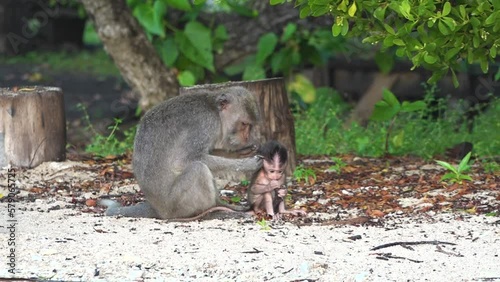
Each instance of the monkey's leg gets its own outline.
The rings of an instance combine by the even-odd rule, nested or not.
[[[161,217],[165,219],[193,217],[212,207],[216,206],[217,192],[214,183],[213,176],[207,165],[199,161],[195,161],[188,165],[181,174],[177,176],[170,189],[169,193],[162,198],[168,199],[168,201],[163,208],[159,208],[158,211]]]

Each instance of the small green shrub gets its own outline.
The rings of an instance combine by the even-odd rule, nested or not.
[[[90,122],[90,118],[86,109],[82,104],[78,104],[77,108],[81,110],[84,114],[83,119],[87,126],[87,130],[90,130],[94,135],[90,143],[86,146],[85,151],[101,157],[122,155],[128,151],[132,150],[137,126],[132,127],[122,132],[124,137],[120,140],[116,133],[120,130],[118,126],[122,123],[122,119],[114,118],[114,124],[108,127],[110,133],[106,136],[97,132]]]
[[[296,167],[293,173],[293,176],[297,182],[301,182],[299,181],[303,180],[308,184],[310,184],[311,183],[310,178],[316,180],[316,175],[313,169],[309,168],[305,168],[302,164]]]
[[[462,184],[463,180],[464,180],[472,181],[472,178],[468,175],[464,173],[471,169],[470,168],[469,162],[471,155],[472,152],[469,152],[461,161],[458,166],[454,166],[449,163],[444,161],[436,160],[437,163],[443,167],[449,170],[450,172],[442,176],[441,181],[448,181],[452,183],[456,182],[457,183]]]

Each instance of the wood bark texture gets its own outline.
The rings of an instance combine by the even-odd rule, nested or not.
[[[289,163],[287,167],[287,175],[291,175],[296,166],[296,154],[295,137],[294,122],[292,114],[290,110],[288,98],[284,82],[282,78],[269,79],[253,81],[231,82],[216,84],[210,84],[200,85],[180,89],[180,94],[198,93],[203,90],[214,91],[219,91],[234,86],[240,86],[244,87],[254,94],[257,98],[262,119],[262,123],[260,129],[263,143],[270,140],[277,140],[287,147],[289,155]]]
[[[174,70],[166,68],[151,42],[147,38],[144,31],[135,18],[124,0],[82,0],[83,5],[93,22],[99,36],[104,45],[106,52],[111,56],[122,75],[129,85],[139,93],[140,97],[140,106],[144,109],[148,109],[162,101],[175,96],[178,94],[178,84]]]
[[[66,128],[63,93],[60,88],[52,87],[23,87],[15,89],[5,88],[0,88],[0,166],[5,166],[9,163],[14,166],[27,167],[34,167],[45,161],[63,161],[65,157],[66,133]]]

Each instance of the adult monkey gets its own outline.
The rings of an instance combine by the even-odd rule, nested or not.
[[[144,193],[146,201],[131,207],[122,207],[108,203],[102,203],[108,206],[107,215],[120,215],[132,217],[151,217],[165,219],[177,219],[195,216],[210,208],[221,205],[214,181],[214,175],[232,176],[242,173],[251,173],[261,168],[262,160],[258,156],[236,159],[232,159],[209,154],[213,151],[227,151],[229,155],[235,152],[257,151],[260,140],[259,130],[260,116],[255,96],[243,87],[231,87],[217,92],[196,93],[177,96],[164,102],[147,112],[141,120],[134,143],[133,164],[134,173],[141,189]]]

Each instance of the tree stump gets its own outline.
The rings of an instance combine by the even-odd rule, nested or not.
[[[14,166],[27,167],[34,167],[45,161],[60,161],[65,160],[66,130],[63,93],[60,88],[52,87],[37,87],[30,87],[0,88],[0,167],[6,166],[9,163]]]
[[[263,138],[262,143],[271,140],[276,140],[280,142],[288,148],[289,160],[289,164],[287,167],[287,174],[290,175],[294,171],[296,164],[296,155],[295,138],[294,121],[290,110],[288,98],[284,82],[282,78],[269,79],[253,81],[231,82],[216,84],[211,84],[199,85],[191,87],[185,87],[180,89],[180,94],[197,93],[204,90],[214,91],[223,89],[234,86],[241,86],[246,88],[256,96],[262,117],[261,134]]]

